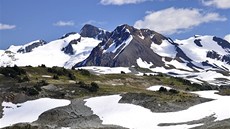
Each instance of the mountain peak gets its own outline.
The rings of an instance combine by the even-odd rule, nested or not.
[[[72,32],[68,33],[62,36],[61,39],[63,39],[71,35],[78,34],[75,32]]]
[[[99,40],[108,39],[108,38],[110,34],[110,32],[97,27],[90,24],[85,24],[81,30],[80,33],[81,36],[84,37],[94,38]]]

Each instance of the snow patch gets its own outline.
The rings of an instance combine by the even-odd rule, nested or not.
[[[24,103],[14,104],[10,102],[3,102],[2,105],[4,107],[3,110],[3,116],[0,120],[0,128],[13,125],[13,124],[27,122],[32,122],[38,119],[39,115],[48,110],[58,107],[65,106],[70,104],[70,102],[71,101],[67,100],[44,98],[40,98],[40,99],[29,101],[28,101]]]
[[[154,64],[152,62],[148,63],[149,62],[144,61],[139,57],[136,62],[137,62],[138,66],[144,68],[149,68]]]
[[[161,85],[154,85],[156,86],[152,86],[148,88],[147,89],[147,90],[154,91],[159,91],[160,87],[163,87],[167,89],[168,90],[172,89],[173,88]]]
[[[173,60],[169,62],[168,62],[164,60],[165,64],[167,65],[171,65],[178,69],[182,69],[190,71],[194,71],[192,69],[187,66],[187,63],[183,63],[176,61],[178,60]]]
[[[173,58],[175,57],[177,53],[174,45],[173,45],[167,40],[162,40],[162,43],[160,45],[156,44],[153,42],[151,45],[151,49],[156,53],[161,56],[165,57],[169,57]]]
[[[48,75],[42,75],[42,77],[47,78],[52,78],[52,76]]]
[[[120,74],[121,72],[122,71],[126,73],[131,73],[131,72],[128,67],[107,67],[93,66],[88,66],[86,67],[79,67],[79,69],[84,69],[92,71],[98,74]]]
[[[0,50],[0,56],[4,54],[6,52],[4,50]]]

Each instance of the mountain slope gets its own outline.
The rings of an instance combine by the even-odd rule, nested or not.
[[[42,40],[35,41],[22,46],[11,46],[0,55],[0,66],[12,66],[16,64],[16,65],[21,66],[28,66],[26,65],[37,66],[43,64],[50,67],[55,66],[57,66],[71,68],[74,64],[83,60],[89,55],[91,51],[100,41],[95,39],[89,38],[85,38],[80,35],[76,33],[70,33],[65,35],[61,38],[57,40],[52,41],[48,43],[46,43]]]
[[[103,40],[102,44],[101,42],[96,48],[95,47],[89,57],[84,61],[76,65],[77,66],[87,66],[91,65],[96,66],[108,66],[113,67],[122,66],[129,67],[133,65],[137,66],[137,62],[136,61],[139,57],[144,59],[150,63],[149,61],[156,66],[161,66],[163,62],[161,61],[161,57],[149,48],[151,44],[154,40],[157,43],[161,43],[163,39],[167,39],[165,37],[155,32],[146,30],[138,30],[130,26],[126,25],[121,25],[116,28],[111,34],[111,36],[107,39],[109,40]]]

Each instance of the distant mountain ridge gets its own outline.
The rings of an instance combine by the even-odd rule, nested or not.
[[[230,63],[230,43],[224,39],[214,36],[202,36],[196,35],[188,39],[182,40],[173,40],[152,30],[146,29],[138,29],[126,24],[118,26],[112,32],[101,29],[92,25],[86,24],[81,30],[79,34],[75,32],[68,33],[56,40],[49,42],[43,40],[39,40],[20,46],[12,46],[5,50],[0,50],[0,66],[12,66],[15,64],[19,66],[24,66],[28,65],[37,66],[43,64],[49,67],[56,66],[70,68],[75,67],[73,68],[88,66],[124,67],[138,67],[150,69],[152,71],[157,72],[161,72],[189,79],[198,82],[202,82],[200,73],[204,72],[214,73],[223,75],[224,76],[213,77],[211,80],[221,77],[226,77],[224,79],[226,84],[230,79],[229,75]]]

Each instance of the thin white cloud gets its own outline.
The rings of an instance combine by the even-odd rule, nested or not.
[[[201,10],[197,9],[181,8],[176,9],[178,8],[171,7],[166,9],[150,13],[149,11],[143,20],[139,20],[135,22],[134,26],[137,28],[146,28],[151,29],[164,34],[170,34],[179,33],[184,31],[188,29],[190,29],[203,23],[205,23],[217,21],[225,21],[228,19],[226,18],[221,16],[217,13],[205,13]]]
[[[144,2],[148,0],[101,0],[100,3],[104,5],[119,5],[130,4],[134,4]]]
[[[202,3],[206,6],[214,6],[221,9],[230,9],[230,1],[228,0],[202,0]]]
[[[87,24],[98,25],[102,25],[107,23],[102,21],[89,20],[81,24],[83,25]]]
[[[62,26],[60,27],[67,26],[74,26],[76,24],[72,21],[59,21],[53,24],[56,26]]]
[[[228,41],[230,44],[230,34],[229,34],[225,36],[224,39]]]
[[[0,30],[8,30],[13,29],[17,26],[15,25],[11,25],[0,23]]]

